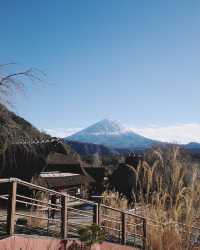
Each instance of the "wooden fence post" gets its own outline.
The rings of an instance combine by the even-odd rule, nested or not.
[[[15,231],[15,227],[16,211],[16,199],[17,185],[17,181],[15,180],[10,183],[9,192],[8,204],[7,217],[7,234],[9,235],[13,235]]]
[[[99,225],[99,221],[100,211],[100,203],[95,203],[95,204],[93,208],[93,224],[95,224]]]
[[[65,239],[67,238],[68,226],[67,210],[67,196],[63,195],[61,197],[61,236],[64,240]]]
[[[147,219],[143,218],[143,249],[146,250],[147,248],[147,225],[146,220]]]
[[[98,225],[101,226],[101,202],[99,202],[98,205]]]
[[[122,212],[121,217],[122,232],[122,244],[125,245],[126,243],[126,213],[124,212]]]

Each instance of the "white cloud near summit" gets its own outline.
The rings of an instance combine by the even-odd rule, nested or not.
[[[171,126],[156,127],[136,128],[132,128],[133,131],[142,135],[146,137],[158,140],[167,142],[182,143],[196,142],[200,142],[200,124],[196,123],[191,123],[187,124],[182,124]]]
[[[154,139],[167,142],[179,143],[200,142],[200,124],[196,123],[189,123],[187,124],[181,124],[170,126],[152,126],[140,128],[136,127],[131,127],[132,131],[148,138]],[[45,129],[45,133],[46,132],[53,136],[60,137],[66,137],[75,133],[81,130],[81,128],[68,128],[66,129],[62,128],[58,128],[56,129]]]

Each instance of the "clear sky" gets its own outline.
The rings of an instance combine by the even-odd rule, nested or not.
[[[10,0],[2,0],[0,4],[0,47],[1,63],[18,62],[22,68],[35,67],[44,71],[48,77],[48,84],[30,87],[25,97],[21,95],[16,97],[15,111],[27,119],[39,128],[56,130],[60,128],[68,129],[75,128],[82,128],[106,117],[116,120],[138,129],[148,128],[154,126],[161,128],[183,126],[188,125],[197,126],[196,133],[200,141],[200,118],[199,114],[200,98],[200,0],[194,0],[103,0]]]

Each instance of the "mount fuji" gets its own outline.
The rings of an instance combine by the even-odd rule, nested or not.
[[[103,145],[110,148],[142,150],[150,148],[155,145],[159,143],[159,142],[142,136],[121,125],[120,123],[108,119],[104,119],[70,136],[65,139],[68,141],[76,141],[84,143],[90,143]]]

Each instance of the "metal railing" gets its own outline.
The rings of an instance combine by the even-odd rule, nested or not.
[[[49,236],[65,239],[70,238],[79,238],[78,230],[82,228],[93,224],[95,223],[105,230],[106,240],[122,244],[128,244],[137,246],[144,249],[146,245],[146,221],[143,217],[137,216],[127,212],[90,201],[82,199],[63,193],[52,190],[14,178],[8,179],[0,179],[0,235],[27,234]]]

